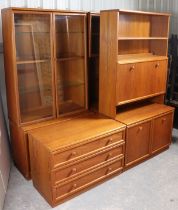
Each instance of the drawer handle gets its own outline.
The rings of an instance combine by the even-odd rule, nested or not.
[[[69,191],[69,192],[73,190],[77,187],[77,184],[76,183],[72,185]]]
[[[106,158],[106,160],[110,159],[112,157],[112,153],[109,153]]]
[[[106,145],[109,145],[113,140],[112,136],[111,138],[109,138]]]
[[[157,68],[161,65],[159,63],[156,63],[155,68]]]
[[[68,175],[68,177],[71,176],[71,175],[76,173],[77,172],[77,168],[72,168]]]
[[[129,71],[133,71],[135,68],[135,66],[131,66],[129,70]]]
[[[70,159],[78,154],[76,153],[78,152],[74,151],[69,155],[69,158],[67,159]]]
[[[113,168],[109,167],[106,172],[106,174],[107,174],[113,170],[111,169]]]
[[[141,126],[138,127],[138,132],[142,131],[143,129],[143,127]]]

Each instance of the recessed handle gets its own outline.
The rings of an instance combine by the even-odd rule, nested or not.
[[[130,67],[129,71],[133,71],[135,68],[134,64],[133,66]]]

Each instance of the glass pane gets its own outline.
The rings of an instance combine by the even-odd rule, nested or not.
[[[57,62],[56,60],[57,74],[58,96],[59,114],[67,113],[79,110],[85,107],[85,61],[84,57],[85,53],[84,26],[84,17],[76,16],[56,16],[56,54]]]
[[[19,14],[15,14],[15,28],[16,50],[17,76],[18,76],[19,99],[21,118],[21,122],[27,122],[40,119],[47,117],[51,117],[53,114],[53,106],[52,83],[51,61],[50,30],[50,15]]]

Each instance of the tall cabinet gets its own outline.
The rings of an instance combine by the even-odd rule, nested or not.
[[[169,147],[171,140],[171,134],[174,108],[163,105],[166,90],[167,70],[167,60],[169,25],[170,14],[117,10],[108,10],[106,11],[101,11],[100,24],[100,49],[99,94],[99,112],[107,116],[117,120],[127,125],[126,140],[126,147],[125,164],[126,168],[131,166],[144,159]]]
[[[87,109],[87,91],[86,38],[86,13],[66,11],[11,8],[2,10],[3,35],[7,93],[8,107],[8,111],[14,159],[17,166],[22,173],[26,178],[30,178],[29,152],[28,145],[28,131],[42,126],[48,124],[55,123],[57,118],[61,120],[65,120],[69,118],[74,114],[82,112]]]

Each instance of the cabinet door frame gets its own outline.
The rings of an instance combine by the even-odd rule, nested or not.
[[[155,150],[153,150],[154,134],[155,124],[155,120],[156,120],[165,116],[165,117],[169,115],[171,115],[172,119],[171,119],[172,121],[170,127],[172,131],[174,117],[173,116],[174,112],[170,111],[172,112],[169,112],[156,116],[152,119],[152,134],[151,149],[151,155],[153,155],[157,153],[159,153],[159,151],[161,151],[168,147],[169,147],[169,146],[171,143],[171,132],[170,135],[170,139],[169,143],[164,145],[159,148],[158,148]]]
[[[44,11],[46,12],[33,11],[29,11],[15,10],[13,11],[12,20],[12,28],[13,50],[13,57],[14,63],[13,68],[13,72],[15,80],[14,79],[15,87],[15,91],[17,100],[16,101],[16,105],[17,109],[18,117],[17,116],[18,125],[26,125],[39,122],[45,121],[47,120],[56,118],[56,107],[55,88],[55,82],[54,67],[54,63],[53,38],[52,40],[53,34],[53,27],[52,12],[48,11],[50,12]],[[49,35],[50,41],[50,51],[51,59],[50,57],[51,75],[51,81],[52,99],[53,99],[52,106],[52,110],[53,110],[50,117],[40,118],[42,119],[33,120],[26,122],[22,122],[21,117],[20,104],[20,100],[18,86],[17,63],[16,65],[16,51],[15,32],[15,27],[14,18],[16,14],[23,15],[27,14],[30,15],[44,15],[49,16],[50,24],[50,31]],[[12,122],[14,121],[12,120],[11,120]]]
[[[125,167],[128,168],[133,166],[140,162],[145,160],[146,159],[150,156],[151,149],[152,135],[152,123],[151,119],[146,119],[148,120],[144,120],[137,123],[135,123],[131,125],[127,126],[126,131],[126,141],[125,156]],[[128,151],[127,153],[128,149],[128,129],[136,127],[145,123],[150,123],[150,132],[149,141],[148,150],[148,154],[147,154],[132,161],[128,162],[127,163],[128,157]]]
[[[53,38],[54,36],[53,45],[54,64],[55,78],[55,87],[56,93],[55,91],[56,105],[56,110],[57,118],[59,118],[72,115],[78,113],[85,111],[88,109],[88,81],[87,70],[88,72],[87,65],[87,15],[86,13],[68,12],[53,12]],[[55,19],[56,16],[61,16],[80,16],[84,18],[84,23],[83,27],[84,31],[84,79],[85,85],[84,92],[85,96],[84,98],[85,102],[85,106],[81,109],[76,111],[68,112],[70,113],[59,114],[58,97],[58,91],[57,85],[58,87],[57,76],[57,68],[56,47],[56,40],[55,38],[56,34]]]

